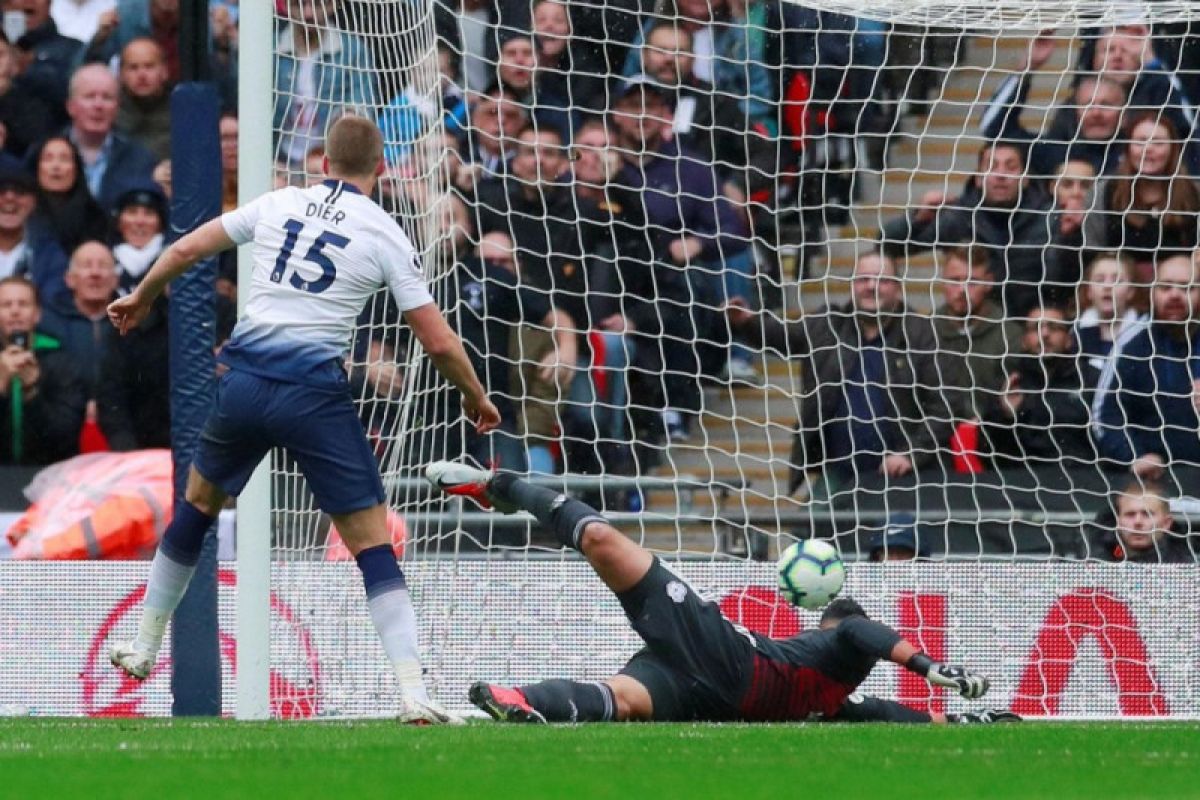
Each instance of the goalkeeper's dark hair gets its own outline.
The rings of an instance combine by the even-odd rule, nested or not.
[[[829,623],[839,622],[852,616],[861,616],[868,619],[869,616],[859,603],[848,597],[840,597],[828,604],[822,613],[819,623],[822,627]]]
[[[383,158],[383,137],[375,123],[363,117],[347,115],[339,118],[328,129],[325,146],[325,154],[329,161],[330,171],[338,177],[362,178],[374,175]]]

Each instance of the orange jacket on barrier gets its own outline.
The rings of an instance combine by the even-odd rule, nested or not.
[[[37,560],[102,559],[138,559],[151,557],[159,539],[171,519],[173,495],[171,454],[169,450],[147,450],[125,453],[98,453],[79,456],[43,469],[35,477],[25,492],[32,505],[7,533],[14,547],[14,558]]]

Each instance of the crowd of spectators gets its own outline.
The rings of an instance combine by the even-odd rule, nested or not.
[[[170,446],[166,302],[157,307],[143,326],[128,337],[118,337],[105,317],[108,302],[137,285],[164,247],[169,221],[170,169],[170,88],[180,79],[177,0],[3,0],[4,24],[0,40],[0,368],[1,464],[44,465],[86,451]],[[236,44],[236,3],[213,2],[212,70],[227,109],[235,110]],[[219,331],[232,328],[232,306],[224,297],[219,305]],[[236,120],[234,115],[233,163],[236,168]]]
[[[1044,126],[1031,125],[1031,79],[1054,55],[1058,39],[1038,36],[979,118],[977,166],[957,197],[934,191],[860,240],[847,302],[792,317],[778,314],[779,248],[796,244],[803,262],[856,199],[855,170],[879,165],[901,114],[918,115],[965,40],[879,26],[777,0],[624,0],[601,4],[553,0],[438,0],[438,103],[420,90],[392,40],[387,9],[350,0],[276,0],[275,120],[278,186],[319,180],[323,131],[340,113],[368,113],[385,130],[389,174],[380,199],[400,214],[435,214],[447,236],[424,265],[507,420],[502,429],[482,439],[455,422],[452,404],[423,422],[484,463],[529,471],[643,471],[672,444],[697,440],[706,382],[760,382],[761,352],[801,363],[791,484],[833,492],[871,477],[934,481],[949,471],[1096,464],[1149,481],[1200,461],[1200,153],[1192,76],[1179,65],[1181,49],[1139,24],[1089,31]],[[118,339],[104,320],[106,303],[135,286],[165,245],[171,192],[169,92],[180,76],[176,0],[2,0],[6,24],[0,47],[0,413],[6,434],[0,463],[44,464],[78,452],[89,430],[114,450],[168,443],[165,302],[132,337]],[[353,381],[366,400],[364,422],[381,442],[401,416],[403,339],[383,334],[358,343]],[[227,111],[220,121],[224,206],[236,204],[238,3],[212,0],[210,62]],[[917,312],[906,293],[909,261],[928,250],[936,261],[932,315]],[[224,261],[218,284],[224,331],[238,290],[232,261]],[[447,178],[441,193],[408,179],[439,170]],[[374,306],[365,321],[395,320]],[[444,129],[431,157],[427,132]]]

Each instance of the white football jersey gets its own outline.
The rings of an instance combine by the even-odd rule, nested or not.
[[[414,247],[396,222],[380,207],[347,182],[328,180],[312,187],[278,189],[220,218],[227,234],[238,244],[253,242],[253,272],[249,286],[238,288],[248,294],[245,310],[220,358],[228,365],[279,379],[323,384],[342,369],[337,362],[347,353],[355,324],[367,300],[382,286],[389,287],[401,312],[432,303]]]

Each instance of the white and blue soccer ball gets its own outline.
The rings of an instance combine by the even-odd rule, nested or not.
[[[837,596],[844,584],[846,569],[835,547],[827,541],[816,539],[808,539],[795,542],[783,551],[777,564],[779,591],[790,604],[813,610],[821,608]]]

